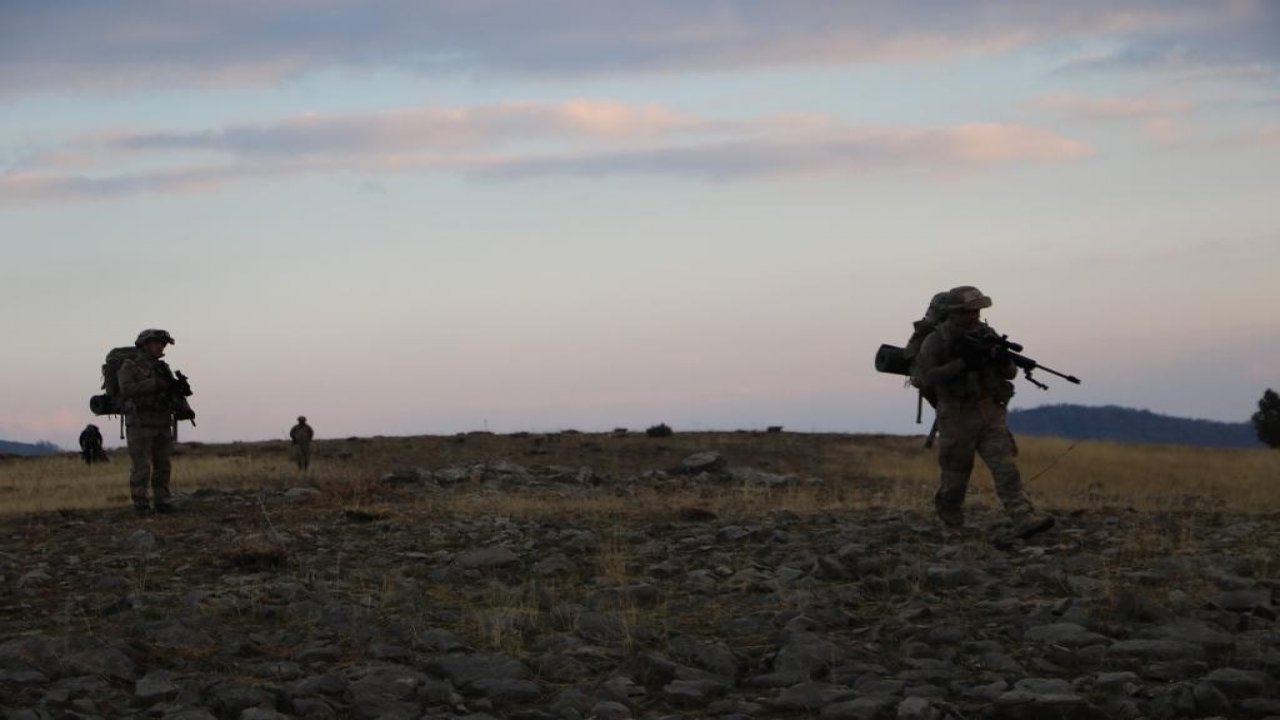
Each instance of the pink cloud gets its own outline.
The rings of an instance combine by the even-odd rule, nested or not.
[[[1069,160],[1082,158],[1091,154],[1091,149],[1087,144],[1041,129],[1015,125],[993,124],[970,124],[943,131],[954,147],[957,156],[980,162],[1005,162],[1022,159],[1042,161]]]
[[[1117,97],[1091,97],[1072,94],[1055,94],[1042,97],[1038,103],[1043,107],[1063,112],[1077,118],[1091,120],[1127,118],[1134,118],[1138,119],[1186,114],[1194,110],[1194,104],[1186,100],[1148,96],[1127,98]]]
[[[1253,136],[1255,143],[1262,146],[1280,146],[1280,125],[1275,125],[1258,130]]]
[[[630,104],[609,100],[583,99],[557,103],[518,102],[456,107],[425,106],[362,114],[304,114],[265,124],[231,126],[195,132],[115,132],[79,138],[25,162],[20,170],[0,176],[0,202],[102,198],[146,192],[209,192],[230,183],[260,178],[343,172],[384,173],[429,170],[512,178],[537,174],[588,175],[661,174],[724,180],[820,173],[864,173],[894,167],[924,170],[979,168],[1009,163],[1069,161],[1087,156],[1092,150],[1084,143],[1044,129],[1008,124],[973,124],[936,128],[855,126],[823,114],[797,114],[728,121],[694,116],[656,104]],[[72,174],[58,159],[72,155],[80,161],[80,174]],[[93,174],[93,168],[110,168],[110,173]],[[209,158],[205,164],[191,162],[193,157]]]

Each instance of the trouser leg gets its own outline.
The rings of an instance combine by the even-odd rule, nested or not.
[[[171,498],[170,484],[171,472],[171,456],[173,443],[172,432],[167,428],[158,430],[152,445],[152,471],[151,482],[154,501],[157,506],[168,504]]]
[[[1033,506],[1024,489],[1019,470],[1015,461],[1016,446],[1008,428],[1004,408],[998,407],[988,413],[976,450],[991,471],[996,494],[1007,512],[1016,519],[1028,516],[1033,512]]]
[[[148,486],[151,474],[151,465],[153,437],[146,429],[138,426],[128,426],[127,431],[127,443],[131,464],[129,480],[130,494],[133,504],[138,507],[144,507],[148,505]]]
[[[960,525],[964,522],[963,506],[973,468],[977,438],[966,414],[949,409],[941,409],[939,416],[938,458],[940,469],[940,483],[934,499],[936,511],[945,524]]]

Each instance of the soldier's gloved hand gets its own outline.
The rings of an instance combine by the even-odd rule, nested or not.
[[[975,344],[966,344],[962,349],[960,357],[964,364],[966,370],[976,370],[986,365],[990,358],[989,351],[982,347]]]

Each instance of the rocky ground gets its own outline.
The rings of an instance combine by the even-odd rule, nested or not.
[[[946,535],[928,515],[887,508],[727,513],[710,503],[679,503],[655,512],[535,512],[537,498],[552,498],[563,507],[601,497],[646,504],[656,497],[703,497],[822,484],[748,469],[727,470],[711,455],[684,468],[610,479],[585,468],[522,466],[502,462],[394,472],[358,503],[324,488],[298,486],[250,494],[203,490],[184,497],[176,514],[138,518],[125,509],[6,518],[0,542],[0,703],[9,718],[240,718],[824,718],[921,720],[948,718],[1280,718],[1280,635],[1277,631],[1278,518],[1217,513],[1146,514],[1115,507],[1059,516],[1056,529],[1029,541],[1005,540],[996,513],[972,513],[970,530]],[[457,499],[470,497],[478,511],[461,513]]]

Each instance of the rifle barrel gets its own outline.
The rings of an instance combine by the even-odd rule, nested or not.
[[[1081,380],[1073,375],[1065,374],[1045,366],[1037,364],[1038,368],[1044,371],[1064,379],[1074,384],[1081,384]]]
[[[1081,384],[1081,380],[1075,376],[1063,373],[1043,365],[1032,359],[1016,353],[1010,353],[1010,357],[1012,358],[1016,365],[1026,370],[1042,370],[1066,380],[1074,384]]]

